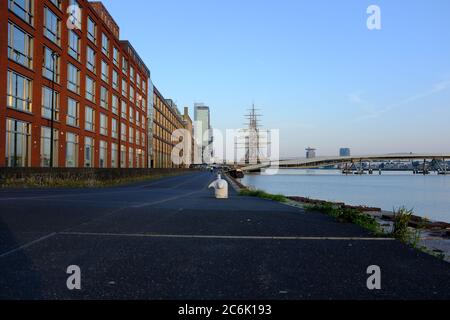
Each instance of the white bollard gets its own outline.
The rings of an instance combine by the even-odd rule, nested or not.
[[[209,185],[209,188],[214,188],[215,190],[215,197],[218,199],[228,199],[228,183],[226,180],[222,179],[220,173],[217,177],[217,180],[216,180]]]

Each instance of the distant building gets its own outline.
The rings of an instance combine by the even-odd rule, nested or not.
[[[204,164],[210,160],[205,158],[207,157],[203,157],[203,153],[206,147],[208,147],[212,142],[212,136],[210,132],[211,128],[210,117],[210,108],[202,103],[196,103],[194,106],[194,122],[195,120],[194,129],[195,139],[199,147],[199,151],[202,155],[201,157]]]
[[[312,159],[316,157],[316,149],[312,148],[307,148],[306,151],[306,158],[308,159]]]
[[[339,153],[340,157],[347,157],[351,156],[351,152],[350,148],[341,148]]]

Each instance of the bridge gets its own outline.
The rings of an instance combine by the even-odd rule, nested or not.
[[[277,168],[310,169],[318,168],[343,164],[355,164],[364,162],[387,161],[404,161],[409,160],[414,161],[423,160],[425,164],[427,160],[443,161],[445,163],[445,159],[450,159],[450,154],[414,154],[410,153],[406,154],[394,154],[372,155],[350,156],[338,157],[340,156],[331,157],[300,158],[266,162],[258,164],[242,166],[240,169],[245,172],[253,172],[272,167]],[[447,174],[446,164],[440,169]]]

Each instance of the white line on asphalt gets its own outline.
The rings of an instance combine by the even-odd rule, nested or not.
[[[279,240],[283,241],[302,240],[317,240],[340,241],[393,241],[396,240],[392,238],[350,237],[317,237],[295,236],[242,236],[208,235],[186,235],[164,234],[149,234],[105,233],[95,233],[73,232],[61,232],[60,235],[89,236],[121,237],[130,237],[153,238],[198,239],[211,239],[234,240]]]
[[[3,258],[9,255],[27,248],[35,244],[48,239],[58,234],[56,233],[53,233],[49,234],[40,238],[25,244],[21,246],[2,254],[0,254],[0,258]]]

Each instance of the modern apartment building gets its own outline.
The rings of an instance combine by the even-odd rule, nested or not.
[[[179,141],[172,141],[172,133],[178,129],[185,129],[185,125],[183,117],[178,110],[176,105],[172,100],[166,99],[163,96],[156,87],[154,87],[153,104],[153,148],[151,166],[155,168],[169,168],[178,167],[173,164],[171,157],[172,151],[175,145],[179,143]]]
[[[153,97],[153,89],[150,93],[150,71],[128,41],[120,41],[120,29],[101,2],[82,0],[0,0],[0,167],[49,167],[53,161],[53,167],[141,168],[148,166],[150,157],[148,145],[152,140],[148,135],[149,112],[148,103]],[[175,127],[179,123],[167,112]],[[165,144],[156,144],[165,151]],[[53,143],[53,160],[51,156]]]

